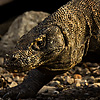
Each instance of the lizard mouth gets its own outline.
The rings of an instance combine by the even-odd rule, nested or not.
[[[13,62],[8,62],[10,61],[6,62],[8,61],[5,62],[3,67],[8,71],[12,73],[19,73],[29,71],[32,69],[35,69],[36,67],[37,66],[33,67],[32,65],[24,64],[26,63],[23,64],[19,61],[15,62],[17,63]]]
[[[36,68],[36,66],[34,67],[31,66],[33,65],[28,65],[21,67],[23,66],[15,65],[6,65],[6,63],[3,67],[8,71],[12,73],[20,73],[29,71]]]
[[[12,73],[17,73],[26,72],[36,68],[40,66],[42,65],[36,65],[34,66],[31,62],[30,64],[26,63],[24,63],[21,61],[20,60],[12,61],[9,59],[5,59],[4,61],[3,68],[4,68],[8,71]]]

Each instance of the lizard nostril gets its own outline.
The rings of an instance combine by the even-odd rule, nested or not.
[[[17,58],[14,58],[14,57],[10,60],[12,61],[16,61]]]

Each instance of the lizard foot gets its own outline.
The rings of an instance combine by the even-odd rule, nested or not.
[[[6,90],[1,90],[0,93],[0,97],[1,95],[3,99],[6,100],[6,98],[11,98],[13,100],[18,100],[20,98],[26,98],[31,97],[35,97],[36,93],[34,91],[27,87],[27,88],[23,85],[18,85],[18,86],[11,88],[10,88]]]
[[[48,75],[46,75],[38,70],[36,69],[32,70],[31,70],[28,75],[28,76],[22,83],[15,87],[4,90],[1,90],[0,92],[0,96],[5,100],[7,99],[5,98],[11,98],[13,100],[18,100],[20,98],[32,98],[36,96],[37,92],[41,89],[43,85],[47,84],[53,77]]]

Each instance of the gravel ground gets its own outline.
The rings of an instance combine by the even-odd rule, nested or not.
[[[76,66],[72,69],[69,71],[61,75],[59,75],[57,76],[40,90],[35,98],[21,99],[19,100],[100,100],[100,94],[99,96],[100,90],[100,65],[97,63],[93,63],[87,62]],[[8,72],[4,69],[0,67],[0,74],[1,72],[0,79],[0,89],[12,87],[17,85],[21,83],[26,75],[25,73],[17,74],[10,73]],[[2,100],[1,98],[0,100]],[[11,100],[10,98],[9,100]]]

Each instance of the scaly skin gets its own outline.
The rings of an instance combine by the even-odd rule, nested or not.
[[[23,83],[22,83],[19,85],[15,87],[11,88],[7,90],[2,90],[0,91],[0,95],[4,95],[3,98],[4,99],[8,98],[9,97],[10,97],[14,100],[21,98],[35,97],[36,94],[42,86],[46,84],[51,80],[53,80],[51,79],[55,76],[51,75],[46,75],[40,72],[39,70],[35,69],[31,71],[30,71],[28,75],[27,79],[24,80]],[[3,94],[6,93],[5,95]]]
[[[19,98],[34,97],[34,96],[42,86],[48,82],[56,75],[64,72],[75,66],[76,64],[81,62],[82,61],[82,57],[86,55],[89,52],[95,52],[99,51],[100,48],[99,42],[100,26],[100,0],[74,0],[69,2],[65,5],[61,7],[55,12],[44,20],[43,22],[39,23],[39,25],[34,28],[20,39],[16,45],[15,49],[11,52],[5,60],[6,65],[7,69],[8,70],[12,72],[20,72],[34,69],[32,72],[33,75],[29,75],[29,79],[28,77],[22,84],[17,86],[17,87],[12,88],[5,91],[1,91],[0,93],[4,98],[9,97],[14,97],[12,96]],[[26,94],[28,90],[29,94]],[[34,74],[39,73],[36,75]],[[100,54],[99,52],[97,53]],[[43,81],[41,80],[44,79]]]

